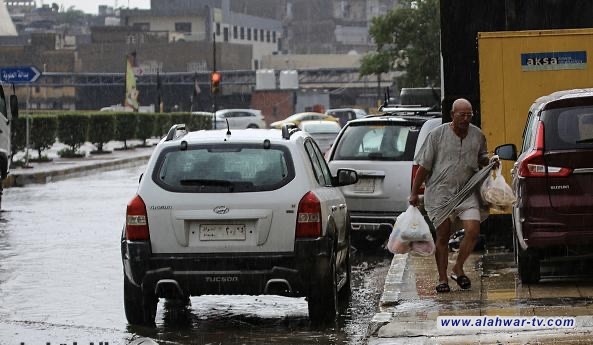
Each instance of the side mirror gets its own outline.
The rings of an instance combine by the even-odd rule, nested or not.
[[[337,185],[335,186],[342,186],[354,184],[358,181],[358,176],[356,171],[352,169],[338,169],[337,176]]]
[[[517,153],[516,146],[513,144],[507,144],[496,147],[494,153],[499,156],[500,159],[505,160],[511,160],[513,161],[517,159]]]
[[[14,119],[18,118],[18,99],[16,95],[14,94],[10,96],[10,101],[9,99],[10,105],[11,115],[12,119]]]
[[[2,85],[0,85],[0,113],[1,113],[8,118],[7,109],[7,105],[5,96],[4,91]]]

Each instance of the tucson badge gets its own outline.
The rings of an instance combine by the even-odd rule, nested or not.
[[[229,212],[229,208],[225,206],[218,206],[214,208],[213,211],[218,214],[225,214]]]

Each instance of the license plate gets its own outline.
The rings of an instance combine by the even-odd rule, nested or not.
[[[375,186],[375,179],[373,178],[360,178],[356,184],[354,184],[353,188],[355,192],[367,193],[371,193],[374,192]]]
[[[246,240],[246,226],[243,224],[201,224],[199,228],[199,239],[202,241],[214,241],[237,240]]]

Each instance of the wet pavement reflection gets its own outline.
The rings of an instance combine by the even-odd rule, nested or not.
[[[353,298],[343,307],[336,324],[324,329],[313,329],[308,322],[306,300],[276,296],[217,296],[191,297],[191,307],[181,307],[162,299],[158,307],[155,328],[127,326],[123,310],[123,277],[120,254],[119,241],[127,203],[134,195],[142,168],[132,168],[42,185],[35,185],[4,190],[3,210],[0,214],[0,344],[84,344],[106,342],[110,344],[125,344],[140,337],[150,337],[163,344],[358,344],[367,336],[368,324],[376,311],[386,272],[389,268],[391,256],[379,248],[355,251],[353,258]]]

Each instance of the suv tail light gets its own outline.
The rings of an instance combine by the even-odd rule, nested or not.
[[[566,177],[572,173],[572,169],[563,167],[546,166],[544,159],[544,124],[540,121],[537,129],[536,136],[535,149],[524,158],[521,162],[518,171],[518,175],[521,177],[542,177],[546,176],[553,177]]]
[[[413,183],[418,170],[420,166],[418,164],[414,164],[412,167],[411,182],[411,188],[413,185]],[[424,194],[425,188],[425,184],[423,183],[420,187],[419,191],[417,192],[420,194]]]
[[[308,192],[303,196],[298,205],[296,231],[295,229],[295,234],[297,238],[309,238],[321,236],[321,207],[320,202],[313,192]]]
[[[140,196],[136,195],[130,202],[127,206],[126,219],[126,240],[149,240],[149,231],[147,219],[147,214],[145,204]]]

